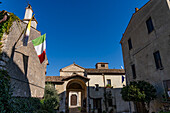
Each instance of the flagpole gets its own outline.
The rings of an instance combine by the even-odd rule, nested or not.
[[[23,45],[26,46],[27,46],[28,41],[29,39],[31,27],[31,22],[34,17],[35,14],[34,14],[29,21],[26,27],[25,35],[24,36],[22,40],[23,41]]]

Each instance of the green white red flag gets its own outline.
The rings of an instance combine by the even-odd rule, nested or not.
[[[33,40],[32,41],[33,44],[37,54],[39,58],[41,64],[45,59],[46,51],[46,34],[43,35]]]

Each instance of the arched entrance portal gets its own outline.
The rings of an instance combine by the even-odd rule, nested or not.
[[[67,109],[72,108],[76,108],[80,107],[81,111],[86,111],[87,95],[87,90],[86,85],[84,81],[80,79],[72,79],[74,80],[70,80],[67,85],[66,90],[66,103]]]

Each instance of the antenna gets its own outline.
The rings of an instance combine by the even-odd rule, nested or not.
[[[27,4],[29,5],[29,1],[27,0]]]

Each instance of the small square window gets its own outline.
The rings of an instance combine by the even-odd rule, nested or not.
[[[105,64],[101,64],[101,67],[105,67]]]
[[[111,79],[107,79],[107,85],[111,85]]]
[[[151,17],[146,21],[147,29],[148,29],[148,33],[151,33],[154,29],[154,28]]]

